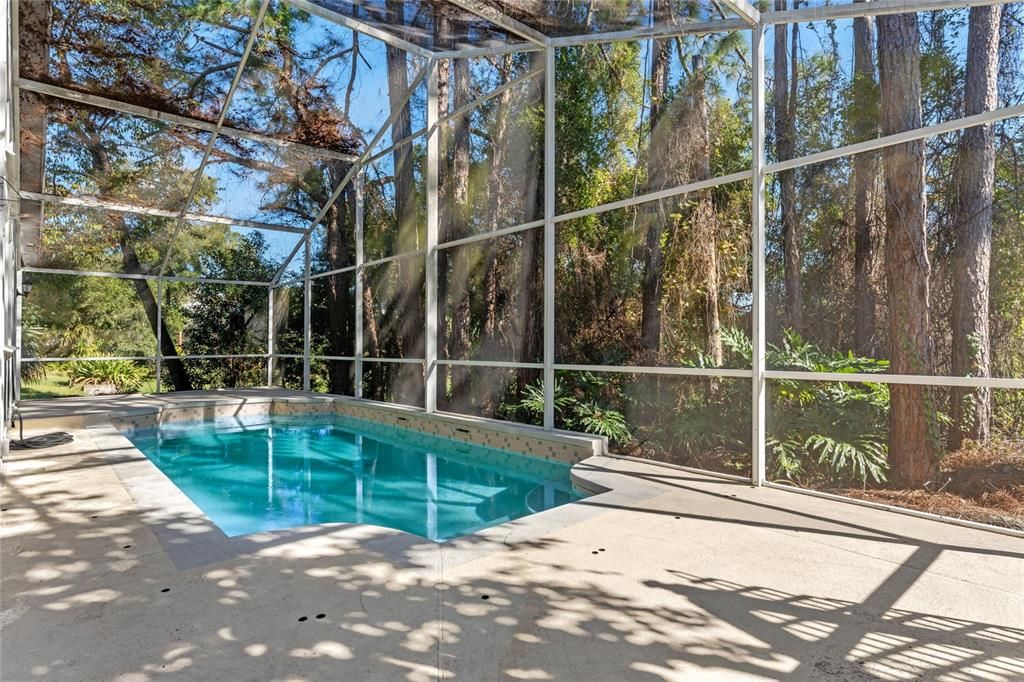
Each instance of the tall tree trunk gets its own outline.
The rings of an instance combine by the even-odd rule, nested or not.
[[[422,261],[406,258],[397,261],[398,273],[399,304],[397,308],[403,312],[402,318],[397,321],[399,332],[399,353],[406,357],[415,357],[422,352],[424,329],[422,323],[425,303],[421,289]],[[397,225],[394,253],[405,253],[419,248],[415,196],[414,171],[411,145],[403,145],[393,151],[395,201]],[[406,52],[388,45],[386,51],[389,104],[391,112],[398,112],[391,129],[392,140],[404,139],[411,134],[411,116],[408,101],[402,104],[409,87]],[[397,367],[394,394],[399,402],[420,403],[422,391],[422,366],[403,363]],[[388,0],[387,5],[390,11],[400,14],[403,10],[403,3],[398,0]]]
[[[517,310],[522,331],[522,341],[519,356],[515,360],[526,363],[539,362],[543,355],[543,309],[542,300],[543,278],[543,240],[544,234],[542,229],[534,229],[523,233],[522,266],[520,273],[519,290],[523,298]],[[521,368],[517,373],[518,378],[517,387],[521,393],[531,380],[534,370]]]
[[[158,302],[147,279],[130,279],[155,336],[160,336],[160,354],[165,358],[162,364],[168,375],[176,391],[188,391],[194,388],[181,360],[177,359],[178,353],[172,336],[164,318],[159,313]],[[133,243],[123,213],[107,213],[107,224],[116,231],[122,254],[123,272],[138,274],[144,272]]]
[[[883,153],[886,197],[886,268],[891,371],[896,374],[931,374],[932,368],[929,310],[929,281],[930,273],[926,237],[925,144],[919,140],[885,148]],[[916,14],[881,15],[878,20],[881,129],[883,136],[919,128],[922,124],[919,31]],[[933,397],[928,387],[892,384],[890,396],[889,459],[892,479],[908,485],[919,486],[933,478],[936,470],[937,452]]]
[[[662,242],[671,209],[667,199],[655,203],[649,214],[644,247],[644,266],[641,308],[641,346],[649,354],[658,355],[661,346],[662,295],[665,257]],[[650,114],[650,141],[648,155],[648,190],[655,191],[662,188],[665,169],[660,166],[665,157],[658,153],[655,142],[656,134],[664,109],[669,77],[671,39],[657,39],[653,41],[650,78],[651,97]],[[654,0],[655,12],[662,6],[665,0]]]
[[[507,154],[510,141],[509,110],[512,100],[512,90],[506,90],[495,99],[494,123],[491,132],[492,145],[488,173],[488,230],[493,232],[500,227],[510,201],[509,188],[504,178],[507,168]],[[484,342],[493,347],[498,323],[499,272],[503,258],[509,254],[499,252],[502,240],[488,242],[484,265],[484,317],[483,322]],[[502,83],[509,81],[512,65],[513,55],[502,57],[501,75]]]
[[[448,225],[448,211],[450,203],[448,195],[448,178],[450,166],[450,126],[444,124],[437,130],[439,157],[437,193],[438,211],[438,240],[440,244],[450,239]],[[439,359],[449,358],[448,315],[450,263],[449,249],[442,249],[437,252],[437,291],[438,311],[436,344]],[[438,61],[438,116],[443,117],[450,113],[450,85],[453,60],[447,59]],[[439,389],[438,404],[442,410],[449,410],[447,390],[450,374],[450,365],[438,365],[436,369]],[[452,24],[447,15],[442,14],[438,19],[438,44],[441,49],[451,49],[454,45]]]
[[[20,185],[22,190],[42,193],[44,180],[47,115],[46,100],[42,95],[25,91],[20,93]],[[19,23],[19,55],[21,76],[46,81],[49,69],[49,49],[51,29],[51,3],[34,0],[18,0]],[[42,202],[22,200],[19,218],[19,231],[24,265],[37,266],[42,256],[42,234],[43,206]]]
[[[354,262],[354,246],[353,242],[355,222],[355,186],[350,182],[332,206],[325,220],[327,227],[324,256],[329,269],[333,270],[351,266]],[[326,287],[327,321],[330,334],[330,354],[337,356],[351,356],[354,352],[353,342],[355,331],[351,314],[355,308],[354,289],[348,285],[350,275],[342,274],[326,277]],[[330,367],[330,392],[351,395],[354,390],[353,376],[342,362],[331,362]],[[331,163],[333,172],[328,174],[339,182],[351,168],[349,163],[337,161]]]
[[[876,153],[864,153],[855,156],[853,162],[854,186],[854,255],[855,267],[854,290],[855,322],[854,346],[861,355],[870,356],[874,354],[875,330],[875,297],[872,275],[874,254],[872,232],[876,186],[878,177],[878,157]],[[861,17],[854,20],[854,82],[853,86],[854,116],[852,123],[853,143],[875,138],[878,130],[877,111],[878,104],[874,50],[875,28],[873,17]]]
[[[455,119],[450,143],[452,159],[448,182],[448,239],[453,240],[468,236],[469,229],[470,135],[470,116],[466,114]],[[451,328],[449,343],[449,357],[467,360],[471,346],[471,304],[470,297],[472,264],[470,260],[471,247],[446,250],[451,261],[451,276],[448,283],[450,300]],[[468,103],[471,98],[470,65],[466,58],[453,61],[452,72],[452,90],[453,108],[457,109]],[[451,367],[452,410],[467,412],[471,403],[470,370],[464,367]]]
[[[382,357],[379,329],[375,311],[373,287],[367,283],[363,289],[363,299],[361,303],[363,307],[364,324],[365,352],[368,357],[378,358]],[[364,396],[371,399],[384,400],[384,379],[387,366],[383,362],[368,363],[369,369],[364,371],[369,380],[365,382]]]
[[[534,229],[523,234],[523,265],[521,270],[519,291],[523,294],[518,310],[522,333],[521,354],[515,359],[524,362],[536,362],[543,357],[543,304],[542,300],[543,282],[543,229]],[[524,220],[528,220],[538,215],[538,208],[542,209],[544,201],[544,185],[542,178],[543,137],[535,129],[529,153],[525,157],[523,165],[526,181],[522,186]],[[534,370],[520,369],[518,373],[517,389],[520,399],[525,388],[533,378]],[[531,69],[543,64],[544,55],[540,52],[533,52],[531,56]],[[543,83],[538,78],[536,89],[531,95],[531,102],[535,98],[542,102]]]
[[[693,213],[696,225],[695,235],[698,241],[697,248],[702,251],[704,264],[703,303],[705,322],[705,352],[713,361],[716,366],[721,366],[723,359],[719,296],[720,292],[720,277],[718,259],[718,222],[712,191],[707,190],[697,193],[697,201]],[[698,56],[693,59],[693,79],[690,85],[690,106],[697,134],[693,177],[694,182],[711,178],[708,104],[706,93],[706,68],[703,57]]]
[[[991,123],[964,130],[958,152],[957,184],[956,239],[953,256],[952,347],[952,370],[954,375],[984,377],[990,375],[989,294],[995,173],[995,127]],[[998,101],[998,63],[1001,7],[973,7],[970,12],[965,83],[965,117],[996,109]],[[950,449],[958,449],[966,438],[984,443],[990,436],[991,406],[991,390],[984,388],[973,389],[953,388],[953,423],[950,432]]]
[[[793,157],[795,152],[795,124],[797,77],[796,49],[797,43],[797,25],[793,25],[792,45],[788,41],[788,28],[784,25],[775,25],[774,30],[774,69],[773,102],[777,160],[785,160]],[[796,210],[796,170],[789,170],[779,174],[780,198],[780,212],[783,242],[785,313],[786,324],[798,332],[802,331],[801,263]],[[788,8],[788,0],[776,0],[776,9],[783,12]],[[792,80],[790,76],[790,61],[792,61]]]
[[[155,338],[160,338],[160,353],[168,359],[163,364],[176,391],[192,390],[193,386],[181,361],[177,359],[178,353],[165,321],[158,313],[158,303],[146,279],[131,279],[132,283],[146,314]],[[91,171],[98,180],[98,195],[108,196],[113,190],[114,174],[107,152],[102,143],[102,136],[96,123],[86,114],[73,121],[73,129],[89,154],[92,164]],[[125,274],[146,274],[135,249],[131,234],[123,214],[108,212],[107,223],[115,231],[122,254],[122,265]]]

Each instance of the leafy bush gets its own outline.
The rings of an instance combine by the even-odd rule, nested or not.
[[[26,304],[23,309],[22,320],[21,352],[23,357],[39,357],[45,354],[43,347],[43,330],[39,325],[39,316],[36,307]],[[27,362],[23,361],[21,365],[21,376],[23,381],[30,382],[42,380],[46,375],[46,362]]]
[[[889,403],[889,389],[885,384],[774,380],[768,383],[768,402],[771,415],[767,444],[771,455],[769,477],[804,485],[817,480],[834,484],[880,482],[886,479],[888,446],[886,427]],[[676,432],[680,440],[693,446],[708,446],[712,437],[720,444],[750,452],[751,444],[749,423],[731,424],[714,418],[725,410],[750,401],[750,389],[733,387],[712,394],[712,399],[685,406]],[[774,369],[816,372],[871,374],[888,370],[888,361],[855,356],[851,353],[827,354],[791,330],[784,330],[782,345],[769,344],[766,350],[767,366]],[[723,329],[723,343],[735,366],[749,366],[752,361],[752,343],[742,330]],[[711,366],[704,357],[695,366]]]
[[[606,436],[621,450],[706,468],[710,452],[723,471],[749,472],[751,445],[751,400],[748,380],[696,378],[675,382],[669,393],[641,389],[627,374],[603,378],[587,371],[556,379],[554,406],[557,426]],[[769,476],[802,485],[847,485],[885,482],[887,473],[887,420],[890,392],[885,384],[774,380],[769,383],[770,431],[766,438],[771,455]],[[835,373],[879,373],[887,370],[888,362],[845,353],[833,354],[824,352],[792,331],[785,332],[782,344],[766,349],[770,368]],[[723,340],[730,366],[751,366],[753,344],[742,330],[723,329]],[[543,413],[543,387],[536,384],[527,387],[518,408],[536,416]],[[701,357],[689,366],[714,368],[710,358]]]
[[[562,428],[606,437],[614,444],[626,444],[632,437],[625,416],[618,410],[601,408],[601,394],[610,390],[615,394],[616,388],[611,380],[602,379],[588,372],[575,376],[571,386],[560,379],[555,380],[554,401],[556,425]],[[519,409],[535,417],[542,417],[544,410],[544,398],[543,385],[539,383],[525,386],[525,396],[518,405]]]
[[[772,456],[771,476],[800,483],[810,479],[824,479],[833,483],[858,482],[863,485],[870,479],[878,484],[886,479],[888,445],[885,425],[889,401],[888,387],[883,384],[854,384],[808,381],[775,381],[769,392],[773,414],[767,444]]]
[[[120,393],[127,393],[139,391],[149,375],[149,368],[145,365],[137,362],[126,360],[97,360],[93,361],[74,361],[64,364],[72,385],[112,384]]]

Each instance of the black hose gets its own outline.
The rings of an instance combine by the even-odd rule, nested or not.
[[[24,429],[23,418],[16,405],[13,405],[14,411],[17,416],[19,423],[19,439],[11,439],[11,450],[39,449],[52,447],[73,442],[73,436],[65,432],[54,432],[28,438],[24,438]]]

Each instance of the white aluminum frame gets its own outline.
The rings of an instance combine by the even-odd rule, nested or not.
[[[730,8],[744,20],[749,27],[753,28],[758,26],[761,22],[761,12],[754,7],[748,0],[721,0],[723,4]]]
[[[328,149],[313,147],[308,145],[250,131],[202,120],[148,108],[93,94],[81,92],[60,86],[27,79],[19,79],[18,87],[23,90],[99,108],[102,108],[143,118],[211,133],[222,133],[230,137],[239,138],[283,148],[298,149],[317,156],[351,161],[355,160],[356,156]]]
[[[433,58],[435,54],[430,50],[395,35],[383,29],[358,19],[344,15],[307,0],[283,0],[289,5],[330,22],[340,25],[412,54],[428,59]]]
[[[310,389],[310,364],[313,359],[355,362],[355,397],[362,398],[364,363],[423,364],[426,412],[436,411],[437,366],[489,367],[542,370],[545,396],[544,429],[554,429],[554,380],[557,371],[574,371],[747,379],[752,381],[752,483],[793,490],[766,480],[766,385],[773,380],[863,382],[1024,390],[1024,379],[873,374],[819,373],[773,370],[766,367],[765,236],[767,178],[772,174],[1024,115],[1024,106],[1010,107],[783,161],[766,163],[766,29],[772,25],[1003,4],[1016,0],[875,0],[871,2],[811,7],[782,12],[760,11],[748,0],[721,0],[737,16],[711,21],[652,26],[606,33],[549,37],[500,12],[495,6],[479,0],[447,0],[453,5],[485,19],[522,41],[449,50],[431,50],[413,43],[377,25],[343,15],[306,0],[284,0],[287,4],[425,59],[403,99],[358,156],[319,149],[223,125],[226,114],[270,1],[263,0],[217,124],[194,119],[17,77],[17,2],[5,0],[8,49],[4,73],[13,100],[11,124],[3,131],[13,194],[7,206],[18,205],[17,165],[9,162],[18,155],[17,88],[211,132],[212,136],[193,182],[194,191],[218,134],[300,149],[325,157],[343,159],[354,164],[308,227],[300,228],[188,213],[191,196],[180,213],[86,198],[27,193],[19,195],[30,200],[177,218],[176,230],[185,221],[276,230],[302,236],[269,283],[170,276],[165,271],[172,252],[166,254],[159,273],[139,275],[24,267],[14,272],[13,285],[20,288],[22,273],[29,272],[158,280],[158,315],[162,315],[162,293],[165,280],[268,287],[267,353],[235,356],[178,356],[179,360],[230,357],[267,358],[267,385],[273,384],[275,359],[302,359],[304,390]],[[704,368],[567,364],[555,362],[555,317],[556,233],[560,223],[744,180],[752,183],[751,225],[753,362],[750,368]],[[556,211],[556,50],[575,46],[734,31],[750,31],[752,95],[752,169],[560,214]],[[544,218],[439,244],[438,205],[439,127],[516,85],[544,75]],[[441,250],[543,228],[543,362],[445,360],[437,354],[437,255]],[[364,170],[377,159],[426,136],[426,248],[371,261],[364,260]],[[426,273],[424,358],[364,358],[363,300],[365,269],[399,259],[425,257]],[[437,95],[437,61],[544,50],[544,64],[445,116],[440,116]],[[347,271],[355,274],[355,335],[353,356],[314,356],[311,351],[311,281]],[[327,272],[311,273],[312,234],[349,181],[356,186],[355,265]],[[304,346],[302,354],[275,354],[274,293],[279,287],[302,284]],[[381,151],[372,151],[423,81],[427,80],[427,126]],[[5,280],[0,338],[14,313],[15,345],[4,344],[4,380],[17,389],[20,377],[20,299],[10,297],[11,284]],[[304,249],[303,275],[286,282],[281,279],[300,249]],[[19,246],[18,229],[6,230],[0,247]],[[155,361],[159,367],[163,359],[158,331],[156,355],[128,359]],[[928,518],[934,516],[883,505],[864,503]],[[44,362],[74,361],[85,358],[32,358]],[[826,494],[800,490],[809,494],[851,501]],[[14,357],[12,378],[8,369],[8,357]],[[991,527],[963,522],[970,527]]]
[[[543,322],[543,381],[544,403],[543,426],[545,430],[553,430],[555,426],[555,340],[556,222],[556,172],[556,48],[550,46],[545,50],[544,141],[544,193]]]
[[[221,133],[233,98],[241,81],[246,65],[254,47],[264,18],[269,7],[270,0],[262,0],[257,15],[254,20],[244,49],[230,86],[223,102],[215,129],[211,134],[206,146],[201,162],[193,175],[193,180],[177,222],[171,233],[171,238],[160,269],[160,276],[164,274],[169,263],[174,250],[174,239],[184,223],[184,218],[193,202],[195,194],[203,177],[203,173],[208,163],[217,139]]]
[[[8,425],[13,418],[13,407],[18,396],[20,371],[20,328],[18,310],[18,239],[17,216],[20,211],[20,200],[17,192],[18,180],[17,90],[14,79],[17,68],[17,3],[3,3],[0,7],[0,42],[4,46],[0,54],[0,179],[0,207],[0,458],[6,459],[9,444]]]
[[[751,324],[752,358],[752,428],[751,478],[754,485],[762,485],[766,477],[767,445],[767,386],[764,373],[766,353],[766,228],[766,176],[765,171],[766,149],[766,52],[764,27],[759,24],[751,30],[752,58],[751,62],[752,94],[752,204],[751,208],[752,296]]]
[[[26,191],[21,191],[21,198],[59,205],[65,205],[88,209],[98,209],[120,213],[146,215],[169,218],[177,218],[183,214],[179,211],[128,204],[90,197],[69,197]],[[295,227],[249,220],[186,212],[183,217],[185,221],[205,223],[216,225],[242,227],[304,235],[305,229]]]
[[[732,32],[750,29],[750,24],[743,19],[738,18],[703,22],[688,22],[676,24],[668,24],[609,32],[551,38],[549,42],[550,46],[558,48],[596,44],[604,44],[618,42],[626,42],[691,35]]]
[[[449,3],[483,18],[503,29],[540,47],[547,47],[549,40],[547,36],[504,14],[492,5],[476,0],[448,0]]]
[[[438,200],[439,158],[440,151],[438,61],[430,62],[430,72],[427,82],[427,127],[430,132],[427,142],[425,184],[426,200],[425,288],[424,373],[424,409],[428,414],[436,411],[437,393],[437,370],[438,302],[437,298],[438,274],[439,204]]]
[[[916,13],[982,6],[988,6],[1008,4],[1020,0],[871,0],[865,3],[825,5],[778,12],[769,11],[761,13],[760,24],[765,25],[782,24],[851,19],[858,17],[915,12]]]

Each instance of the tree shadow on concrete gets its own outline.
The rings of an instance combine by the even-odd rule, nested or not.
[[[641,555],[589,562],[590,553],[557,535],[507,546],[492,540],[495,551],[467,564],[456,561],[459,548],[369,526],[323,526],[227,539],[206,521],[187,514],[161,512],[131,498],[112,471],[97,466],[83,446],[79,469],[62,457],[57,475],[25,462],[4,482],[2,539],[3,583],[0,617],[0,677],[7,682],[26,680],[328,680],[547,679],[552,680],[789,679],[941,677],[1024,677],[1024,632],[1017,629],[896,609],[893,604],[945,547],[924,543],[866,600],[854,602],[739,584],[657,566]],[[888,533],[831,521],[820,531],[886,539]],[[696,482],[675,482],[698,490],[695,496],[720,495],[733,511],[746,509],[726,488],[700,489]],[[776,525],[818,533],[795,516]],[[754,519],[738,513],[737,523],[754,524],[765,509],[754,506]]]

